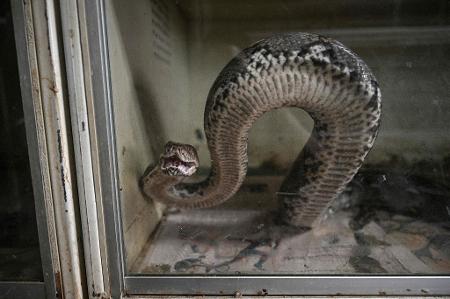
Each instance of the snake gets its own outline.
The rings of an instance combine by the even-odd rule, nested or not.
[[[223,68],[209,91],[204,112],[204,130],[210,155],[211,165],[209,174],[205,179],[192,182],[186,179],[194,174],[200,165],[195,146],[170,141],[166,144],[156,166],[149,166],[139,180],[143,194],[154,200],[179,209],[206,208],[221,204],[233,196],[244,182],[248,165],[248,143],[249,131],[256,120],[266,112],[285,107],[295,107],[305,110],[313,120],[314,125],[309,138],[292,164],[277,193],[279,204],[279,217],[283,224],[294,227],[310,229],[321,214],[344,189],[358,171],[375,141],[380,127],[381,111],[381,93],[376,78],[363,60],[341,43],[325,36],[309,33],[294,32],[279,34],[260,40],[242,51]]]

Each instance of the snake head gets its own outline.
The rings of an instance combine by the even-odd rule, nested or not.
[[[160,168],[164,174],[171,176],[189,176],[193,175],[196,171],[199,165],[199,160],[196,149],[192,146],[188,144],[177,143],[169,141],[165,146],[164,153],[160,157]]]

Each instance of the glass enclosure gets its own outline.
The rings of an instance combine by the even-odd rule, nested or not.
[[[106,2],[106,19],[120,194],[121,224],[127,274],[224,274],[235,275],[260,274],[450,274],[450,104],[449,100],[450,74],[450,37],[447,1],[436,0],[428,1],[272,1],[242,0],[222,1],[195,0],[177,1],[148,0]],[[142,195],[138,182],[148,165],[156,165],[167,140],[192,144],[199,152],[200,166],[194,180],[204,178],[209,172],[210,160],[203,124],[205,105],[208,92],[221,69],[243,49],[263,38],[280,33],[293,31],[317,33],[340,41],[360,56],[375,74],[382,93],[382,125],[374,146],[357,175],[335,202],[329,206],[310,231],[300,232],[278,224],[272,216],[280,209],[277,194],[281,182],[308,138],[313,126],[312,118],[301,109],[285,108],[267,113],[251,128],[248,147],[249,156],[247,177],[237,194],[228,201],[212,208],[172,211]],[[22,176],[10,176],[21,181],[18,196],[25,201],[22,172],[14,168]],[[13,214],[20,209],[6,202]],[[4,162],[12,163],[12,156]],[[14,188],[13,180],[7,186]]]
[[[0,206],[0,281],[43,281],[37,226],[27,144],[19,78],[11,9],[9,0],[0,3],[0,36],[1,40],[0,55],[0,137],[2,141],[0,145],[0,175],[1,179]]]

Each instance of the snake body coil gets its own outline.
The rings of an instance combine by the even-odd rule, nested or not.
[[[153,199],[179,208],[203,208],[220,204],[237,192],[245,177],[247,169],[247,147],[248,133],[253,123],[264,113],[282,107],[297,107],[307,111],[314,121],[314,127],[310,137],[281,186],[279,196],[281,200],[283,220],[288,224],[300,227],[310,227],[313,221],[344,188],[356,173],[374,142],[380,125],[381,95],[375,78],[362,60],[339,42],[317,35],[302,33],[291,33],[276,36],[263,40],[244,50],[227,64],[219,75],[209,93],[204,114],[205,131],[211,156],[211,172],[207,179],[199,183],[189,184],[181,182],[184,177],[193,173],[199,164],[195,149],[188,145],[168,143],[157,167],[145,173],[141,180],[144,193]]]

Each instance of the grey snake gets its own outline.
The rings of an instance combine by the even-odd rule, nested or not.
[[[281,218],[287,225],[309,228],[326,207],[341,193],[357,172],[374,143],[380,126],[381,106],[381,95],[376,79],[362,59],[339,42],[319,35],[304,33],[290,33],[277,35],[260,41],[245,49],[227,64],[216,79],[208,95],[204,116],[204,127],[211,159],[210,175],[203,181],[196,183],[183,183],[184,178],[193,174],[198,166],[198,157],[195,149],[191,145],[168,142],[156,168],[149,167],[141,178],[141,188],[148,197],[171,206],[181,208],[204,208],[218,205],[231,197],[238,191],[246,176],[248,158],[247,153],[248,133],[254,122],[266,112],[283,107],[297,107],[306,111],[314,121],[314,127],[310,137],[281,185],[279,194]]]

